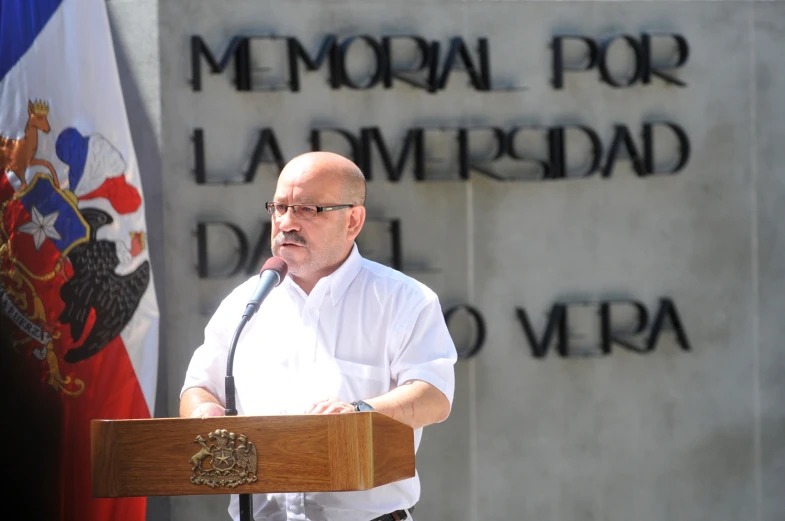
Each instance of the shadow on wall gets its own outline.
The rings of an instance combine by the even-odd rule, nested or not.
[[[164,262],[163,247],[164,243],[163,214],[162,171],[160,148],[153,125],[149,118],[129,64],[130,60],[122,43],[115,38],[117,33],[113,32],[114,43],[121,85],[133,143],[137,159],[145,202],[148,242],[153,274],[157,276],[156,291],[159,309],[162,315],[166,307],[164,291]],[[156,404],[156,417],[167,417],[166,388],[166,351],[159,348],[159,371]],[[166,345],[161,332],[159,336],[160,345]]]
[[[133,144],[137,159],[145,203],[148,244],[154,279],[159,311],[161,315],[160,325],[164,323],[164,316],[166,305],[164,290],[164,246],[162,168],[160,147],[153,123],[150,119],[133,73],[130,67],[131,60],[124,45],[117,37],[117,31],[112,31],[120,80]],[[167,401],[168,387],[166,378],[168,366],[166,350],[160,347],[159,352],[155,417],[170,417]],[[147,521],[167,521],[170,517],[170,498],[164,497],[148,497]],[[159,346],[166,346],[164,328],[159,326]],[[110,9],[110,24],[113,23]]]

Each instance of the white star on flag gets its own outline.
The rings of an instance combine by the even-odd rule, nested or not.
[[[39,250],[46,238],[60,240],[61,238],[54,225],[59,215],[59,211],[56,211],[44,217],[35,206],[32,210],[31,221],[19,227],[19,231],[32,235],[34,239],[36,250]]]

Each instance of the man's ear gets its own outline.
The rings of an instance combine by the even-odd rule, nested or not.
[[[366,216],[366,210],[364,206],[356,206],[349,209],[349,218],[347,234],[347,238],[353,241],[359,234],[364,224]]]

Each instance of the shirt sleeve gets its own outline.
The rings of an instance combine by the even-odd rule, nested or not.
[[[204,330],[204,343],[195,350],[188,367],[185,378],[184,384],[180,392],[180,398],[187,388],[198,387],[204,388],[212,394],[225,406],[225,379],[227,363],[232,331],[230,331],[230,316],[240,316],[237,312],[233,313],[236,309],[236,290],[223,300],[219,307],[211,318]]]
[[[396,348],[391,360],[391,376],[398,386],[412,380],[425,381],[440,390],[448,399],[452,407],[455,384],[454,365],[457,359],[457,353],[444,319],[438,297],[433,293],[416,307],[414,312],[405,317],[393,331],[394,339],[392,345]]]

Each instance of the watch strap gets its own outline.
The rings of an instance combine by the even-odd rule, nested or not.
[[[367,412],[376,410],[371,406],[371,405],[366,402],[362,400],[359,400],[352,402],[352,406],[353,405],[356,412]]]

